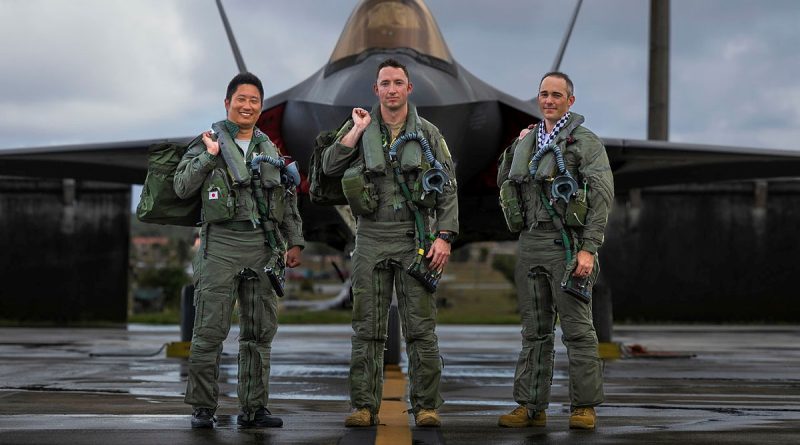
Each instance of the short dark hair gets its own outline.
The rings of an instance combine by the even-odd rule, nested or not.
[[[574,86],[572,81],[568,75],[562,72],[557,71],[553,71],[547,73],[541,78],[539,86],[541,89],[541,84],[545,78],[550,77],[562,78],[566,82],[568,91],[567,90],[568,96],[574,96]]]
[[[242,85],[247,84],[255,86],[258,90],[260,94],[260,99],[264,100],[264,92],[262,83],[258,77],[249,72],[237,74],[228,85],[226,95],[226,100],[231,100],[232,96],[239,86]]]
[[[379,76],[380,70],[386,67],[401,68],[410,82],[410,76],[407,67],[401,63],[394,59],[390,58],[385,60],[379,64],[376,73],[376,80]]]

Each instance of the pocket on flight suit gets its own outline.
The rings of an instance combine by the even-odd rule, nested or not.
[[[579,164],[578,154],[576,149],[571,147],[568,149],[562,146],[562,151],[566,167],[568,171],[573,174],[573,177],[578,177],[574,175],[578,172],[578,162]]]
[[[529,341],[537,336],[537,330],[541,321],[537,314],[537,310],[540,304],[541,291],[537,286],[537,280],[548,279],[547,274],[536,271],[529,271],[526,273],[525,290],[525,294],[526,298],[519,301],[520,314],[522,318],[523,340]],[[535,348],[530,346],[526,352],[524,346],[519,358],[521,366],[517,365],[514,380],[528,381],[528,376],[534,372],[535,367],[533,355]]]
[[[354,322],[358,322],[362,321],[366,318],[366,314],[365,314],[367,306],[366,298],[369,298],[370,292],[365,292],[354,287],[352,290],[353,292],[353,303],[351,321]]]
[[[544,309],[552,304],[552,299],[551,290],[549,285],[551,278],[550,274],[542,268],[537,266],[525,274],[525,296],[518,301],[519,308],[522,319],[523,331],[523,337],[535,337],[547,329],[541,325],[546,322],[545,317]],[[533,329],[533,332],[528,332],[529,329]]]
[[[410,395],[415,399],[414,402],[423,402],[427,399],[435,399],[438,394],[438,388],[436,385],[440,378],[442,366],[442,360],[437,351],[423,350],[417,345],[415,349],[417,357],[417,368],[413,374],[414,382],[412,382],[415,394]]]
[[[374,381],[378,373],[378,369],[371,369],[370,363],[376,361],[369,359],[374,357],[374,351],[371,349],[372,343],[364,341],[359,341],[352,344],[349,380],[351,390],[351,394],[355,395],[353,402],[367,400],[371,399],[370,391],[375,387]],[[380,363],[381,368],[384,363]]]
[[[531,348],[522,357],[522,352],[519,360],[521,363],[521,367],[519,364],[516,368],[514,379],[514,381],[527,381],[529,375],[533,372],[534,366],[532,362],[532,356],[535,349]]]
[[[279,223],[284,223],[286,191],[284,186],[280,185],[266,191],[270,195],[269,204],[269,214],[271,219]]]
[[[238,200],[236,196],[237,192],[231,187],[227,171],[221,168],[213,169],[209,178],[207,189],[201,193],[203,202],[202,209],[203,223],[210,223],[226,221],[231,220],[236,213]]]
[[[195,295],[195,317],[194,334],[204,339],[214,341],[224,341],[228,331],[228,324],[225,319],[227,313],[229,314],[230,299],[227,295],[196,290]]]
[[[259,320],[258,341],[271,342],[277,332],[278,322],[278,318],[277,296],[270,285],[264,286],[262,282],[264,278],[255,283],[257,295],[256,299],[260,302],[262,314],[253,314],[254,318]]]
[[[435,322],[436,311],[434,294],[429,293],[422,285],[404,271],[403,270],[401,278],[401,285],[402,291],[406,298],[405,304],[407,313],[409,317],[409,322],[418,325],[424,320],[428,320],[432,319]],[[409,326],[408,329],[411,330],[415,327]]]
[[[370,271],[370,289],[363,288],[361,284],[355,282],[352,288],[353,294],[353,299],[352,320],[354,328],[356,327],[356,322],[363,322],[372,318],[383,291],[381,281],[380,272],[377,267],[373,267]],[[359,327],[363,334],[372,338],[378,335],[371,327],[367,327],[362,324]]]

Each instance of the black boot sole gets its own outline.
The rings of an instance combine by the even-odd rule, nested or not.
[[[214,422],[211,420],[194,420],[194,418],[191,422],[191,427],[194,428],[198,428],[213,429],[214,427]]]
[[[241,418],[237,418],[237,423],[240,427],[245,428],[279,428],[283,426],[283,422],[282,419],[276,418],[272,418],[268,420],[260,421],[248,421]]]

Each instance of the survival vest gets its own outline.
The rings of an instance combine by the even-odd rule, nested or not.
[[[177,167],[188,147],[199,141],[200,135],[187,144],[168,142],[154,144],[148,147],[148,166],[147,173],[136,211],[137,217],[141,222],[185,226],[196,226],[200,220],[201,200],[196,197],[182,199],[177,196],[173,187],[173,181]]]
[[[238,130],[234,123],[227,121],[220,121],[211,126],[216,134],[220,149],[214,169],[207,175],[201,186],[202,210],[202,222],[211,224],[237,220],[241,221],[250,220],[255,226],[262,217],[260,214],[262,205],[270,207],[265,212],[270,218],[280,223],[283,219],[285,188],[282,184],[281,171],[269,162],[260,162],[257,179],[251,173],[251,162],[258,152],[276,161],[281,158],[277,148],[261,130],[255,128],[251,143],[256,145],[248,154],[249,158],[245,163],[246,158],[236,143],[233,136]],[[254,204],[259,193],[264,193],[265,203]]]
[[[361,137],[359,142],[360,158],[345,171],[342,180],[342,188],[352,211],[355,216],[368,215],[376,211],[381,202],[400,204],[406,201],[406,197],[402,196],[395,185],[395,180],[391,179],[396,173],[386,156],[389,146],[388,135],[383,134],[381,127],[380,109],[377,103],[370,112],[371,120]],[[431,167],[422,155],[421,145],[415,138],[405,142],[396,154],[401,174],[411,173],[411,178],[403,178],[412,194],[412,202],[416,205],[428,208],[436,206],[436,195],[424,193],[421,174]],[[413,104],[409,103],[404,134],[417,133],[426,133],[426,129]],[[390,178],[387,183],[384,177]]]
[[[533,188],[540,191],[543,183],[551,184],[554,176],[558,174],[557,161],[555,155],[551,152],[546,153],[541,159],[535,172],[531,175],[530,166],[532,157],[538,148],[536,138],[539,123],[522,140],[518,142],[512,158],[504,156],[501,160],[500,172],[509,167],[508,179],[503,180],[500,186],[500,204],[507,226],[511,232],[520,232],[530,220],[526,220],[526,213],[530,212],[535,213],[530,204],[539,199],[532,190],[523,193],[522,187],[531,187],[532,182],[541,184]],[[584,226],[588,210],[587,193],[585,188],[577,191],[565,206],[556,206],[557,213],[563,220],[564,226],[580,228]],[[573,119],[561,130],[560,135],[571,135],[584,121],[583,116],[573,112]],[[561,146],[563,150],[566,145],[565,141]],[[506,166],[510,160],[510,167]]]

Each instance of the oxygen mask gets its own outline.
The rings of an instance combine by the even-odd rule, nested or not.
[[[408,267],[407,272],[408,274],[422,284],[425,289],[431,293],[435,293],[442,274],[438,271],[431,271],[423,262],[415,261]]]
[[[554,200],[562,199],[564,203],[569,203],[570,198],[575,195],[578,189],[578,183],[570,175],[562,175],[555,178],[552,183],[551,190],[551,195]]]
[[[301,177],[297,165],[296,161],[292,161],[292,162],[285,166],[281,173],[282,173],[282,182],[290,186],[298,186],[301,181]]]
[[[589,277],[578,278],[574,277],[570,277],[566,282],[562,282],[561,285],[562,289],[568,294],[586,303],[591,302],[592,292],[592,287],[590,286]]]
[[[434,191],[440,194],[444,192],[444,187],[449,181],[449,177],[446,172],[439,168],[430,168],[423,173],[422,178],[422,183],[423,189],[426,194],[430,193]]]

